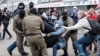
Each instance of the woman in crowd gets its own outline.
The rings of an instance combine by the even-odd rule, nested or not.
[[[96,21],[97,19],[97,15],[94,9],[92,8],[90,8],[88,12],[88,14],[87,18],[91,20]],[[95,54],[98,50],[98,47],[96,41],[93,42],[94,46],[94,52]],[[92,49],[92,43],[88,48],[89,51],[93,50]]]
[[[88,20],[85,16],[85,15],[84,11],[80,11],[82,10],[78,11],[78,15],[77,15],[79,20],[77,24],[73,26],[69,27],[63,27],[67,29],[67,31],[78,29],[78,31],[83,30],[85,30],[83,29],[85,28],[83,27],[88,28],[88,29],[85,29],[86,32],[84,34],[84,36],[83,36],[75,42],[75,45],[79,53],[79,56],[88,56],[89,55],[86,49],[87,45],[88,46],[97,39],[97,34],[93,35],[94,34],[88,34],[89,30],[87,30],[92,28],[91,27]]]

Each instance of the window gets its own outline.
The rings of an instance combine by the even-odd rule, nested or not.
[[[59,2],[64,0],[50,0],[50,2]]]
[[[39,3],[44,3],[55,2],[59,2],[64,0],[38,0]]]
[[[39,3],[45,3],[49,2],[49,0],[38,0]]]

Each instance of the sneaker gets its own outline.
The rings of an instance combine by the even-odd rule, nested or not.
[[[79,56],[85,56],[85,54],[84,53],[80,53]]]
[[[74,51],[75,55],[76,56],[78,56],[77,50]]]
[[[97,53],[98,51],[98,49],[94,48],[94,53]]]

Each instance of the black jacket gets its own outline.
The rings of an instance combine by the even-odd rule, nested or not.
[[[47,34],[51,32],[54,32],[55,30],[53,26],[49,24],[47,20],[43,20],[45,28],[46,29],[42,32],[46,34]]]
[[[7,13],[7,16],[3,15],[1,15],[1,20],[3,23],[4,24],[9,24],[9,21],[11,17],[10,14]]]

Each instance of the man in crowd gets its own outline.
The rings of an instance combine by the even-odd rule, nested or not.
[[[30,11],[30,15],[26,17],[25,18],[23,21],[22,26],[23,24],[23,29],[25,33],[25,36],[30,46],[30,51],[31,49],[32,56],[36,56],[39,54],[35,52],[37,51],[36,50],[35,47],[37,46],[41,49],[42,55],[43,56],[48,56],[47,49],[46,48],[46,44],[41,34],[41,31],[45,30],[44,29],[44,25],[42,19],[35,15],[38,13],[36,13],[36,9],[32,8]]]
[[[18,7],[14,12],[13,17],[14,17],[19,14],[20,10],[21,9],[25,9],[25,7],[24,3],[20,2],[22,3],[19,3]]]
[[[32,2],[29,3],[29,8],[25,10],[25,12],[26,16],[30,15],[30,9],[34,7],[34,3]],[[26,40],[25,39],[24,46],[29,46]]]
[[[13,37],[12,36],[8,30],[9,23],[11,16],[10,18],[10,13],[9,15],[6,7],[5,7],[2,14],[1,19],[2,17],[2,22],[4,27],[3,32],[3,38],[1,39],[2,41],[5,37],[5,33],[7,32],[10,37],[9,38],[9,39]]]
[[[21,8],[19,15],[15,16],[14,22],[13,25],[13,29],[15,32],[17,36],[17,43],[18,51],[19,51],[21,55],[26,55],[29,54],[25,52],[23,46],[24,37],[24,33],[22,29],[22,20],[24,19],[25,15],[25,11],[22,9]]]
[[[25,6],[24,3],[21,2],[21,3],[19,3],[18,8],[14,11],[13,17],[14,17],[20,14],[21,17],[21,13],[20,13],[20,10],[22,10],[22,9],[24,10]],[[17,43],[18,41],[15,41],[8,47],[7,50],[9,54],[12,55],[12,52],[16,47],[17,46]],[[20,17],[18,16],[20,18]],[[22,45],[21,45],[22,46]],[[23,47],[22,48],[23,48]]]
[[[64,50],[64,55],[63,56],[68,56],[68,52],[67,51],[68,50],[68,41],[70,36],[72,41],[74,52],[76,56],[78,53],[77,53],[77,49],[75,47],[74,44],[77,39],[77,31],[75,30],[68,32],[67,34],[63,34],[62,36],[64,37],[65,36],[65,39],[66,39],[66,45],[65,48],[63,49]],[[73,26],[75,24],[72,18],[67,15],[67,12],[65,11],[65,12],[63,12],[63,17],[62,19],[64,23],[64,26],[70,27],[69,26]],[[65,36],[66,35],[66,36]]]
[[[73,7],[73,8],[70,12],[69,10],[69,15],[73,20],[75,24],[78,22],[77,14],[78,10],[77,7]]]
[[[25,13],[26,11],[26,15],[29,15],[30,13],[30,9],[34,7],[34,3],[32,2],[29,3],[29,7],[30,8],[26,9]]]

